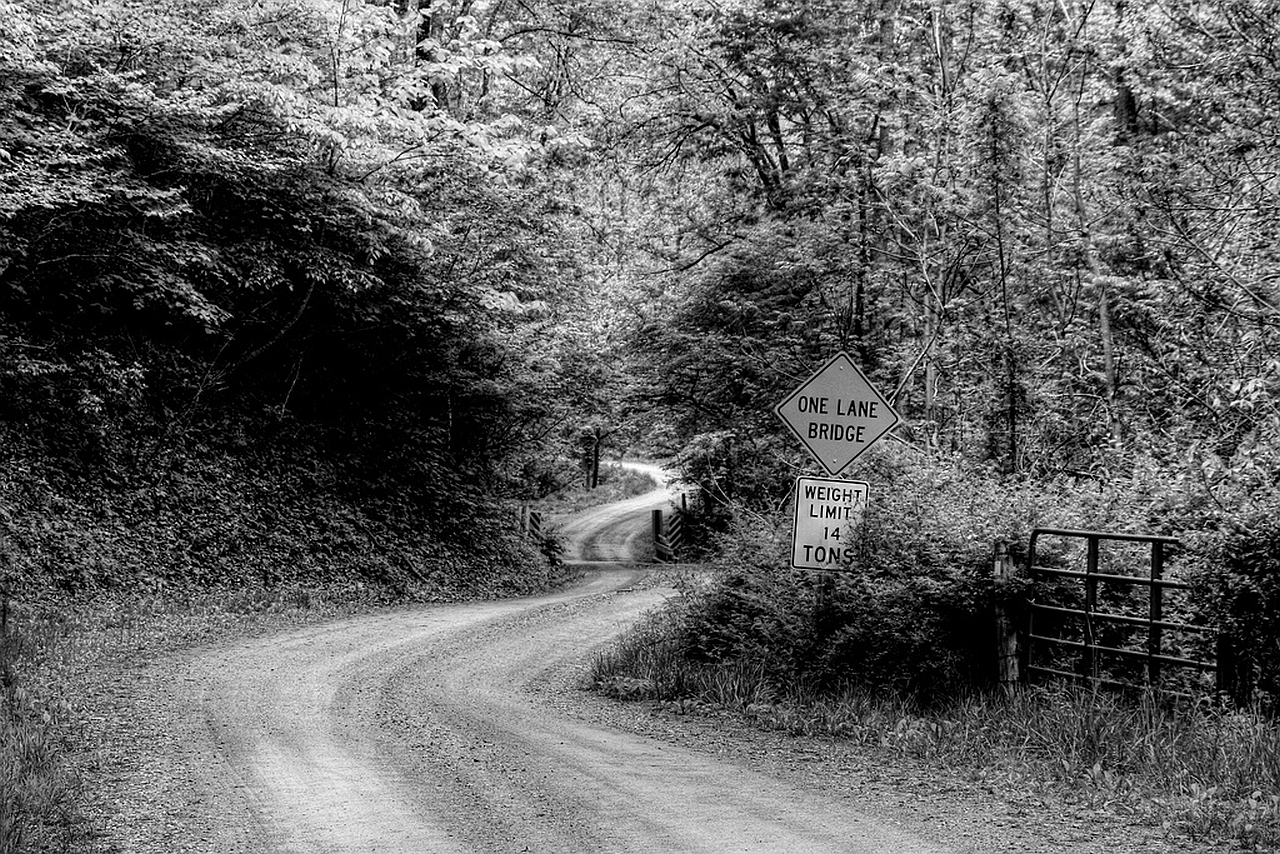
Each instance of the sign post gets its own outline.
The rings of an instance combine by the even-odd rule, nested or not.
[[[887,434],[901,419],[888,401],[874,387],[846,352],[840,352],[816,371],[774,410],[828,474],[835,478],[857,458]],[[851,528],[862,516],[870,486],[861,481],[800,477],[795,482],[793,534],[791,561],[793,568],[829,572],[849,569],[854,557]]]

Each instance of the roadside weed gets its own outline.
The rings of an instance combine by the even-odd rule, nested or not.
[[[71,711],[70,705],[61,698],[34,695],[13,679],[10,656],[18,645],[8,635],[2,642],[6,678],[0,692],[0,854],[73,850],[87,839],[86,825],[74,806],[82,799],[80,780],[65,759],[62,732]]]

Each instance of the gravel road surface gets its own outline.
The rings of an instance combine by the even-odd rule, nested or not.
[[[151,854],[162,851],[399,854],[514,852],[592,854],[640,852],[729,852],[925,854],[929,852],[1122,850],[1092,830],[1076,836],[1000,829],[1006,819],[1016,827],[1027,804],[995,804],[940,789],[926,772],[890,782],[832,744],[759,733],[726,737],[727,722],[665,718],[655,708],[605,702],[578,689],[590,654],[671,594],[669,570],[616,562],[585,564],[583,580],[570,589],[534,598],[427,606],[341,620],[191,651],[137,673],[125,690],[128,711],[104,741],[100,768],[106,849]],[[665,495],[662,491],[563,526],[584,546],[571,553],[578,560],[627,557]]]
[[[240,822],[218,841],[223,850],[302,852],[476,852],[932,852],[940,849],[735,762],[562,714],[538,683],[580,667],[584,650],[605,641],[663,598],[664,587],[645,584],[648,569],[601,568],[572,590],[550,597],[445,607],[342,622],[192,656],[185,677],[201,687],[191,698],[189,715],[208,727],[206,800],[226,802]]]

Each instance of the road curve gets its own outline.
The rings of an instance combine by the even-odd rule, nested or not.
[[[948,850],[880,824],[839,801],[749,768],[746,764],[597,724],[574,712],[573,689],[589,654],[670,595],[656,569],[607,563],[586,569],[584,581],[571,589],[533,598],[428,607],[338,621],[191,653],[175,676],[187,688],[178,719],[189,722],[194,804],[222,820],[201,822],[210,850],[236,852],[447,854],[526,851],[553,854],[804,852],[924,854]]]
[[[627,468],[650,475],[658,485],[656,489],[631,499],[591,508],[554,523],[553,532],[565,545],[563,559],[568,563],[594,562],[644,561],[653,558],[651,510],[667,508],[680,494],[671,484],[665,471],[659,465],[625,461],[620,464]]]

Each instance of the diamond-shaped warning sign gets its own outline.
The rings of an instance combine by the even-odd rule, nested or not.
[[[901,420],[890,404],[871,384],[847,353],[842,351],[817,371],[775,409],[777,413],[828,473],[835,476],[891,430]]]

